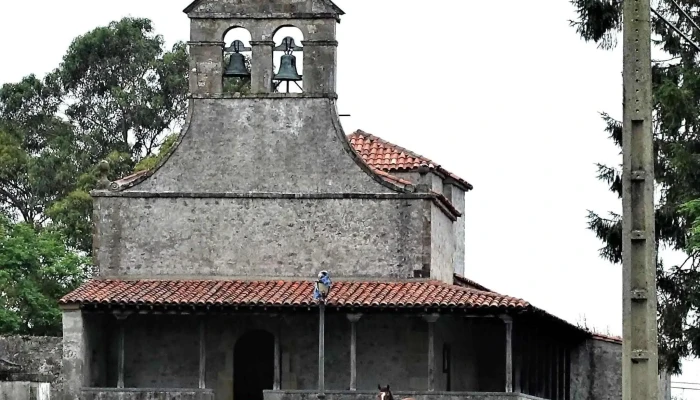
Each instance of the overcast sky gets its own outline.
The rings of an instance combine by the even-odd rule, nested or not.
[[[601,244],[586,227],[587,209],[620,211],[620,200],[595,179],[597,163],[621,163],[616,149],[606,135],[598,112],[605,111],[617,118],[621,117],[621,50],[603,51],[581,41],[567,21],[575,16],[568,0],[479,2],[462,0],[443,0],[426,3],[402,0],[336,0],[346,13],[338,29],[338,76],[339,112],[353,115],[342,120],[346,134],[359,128],[428,157],[475,185],[466,200],[466,275],[494,290],[526,300],[575,324],[585,317],[588,325],[604,332],[621,334],[621,269],[598,257]],[[25,0],[3,3],[3,14],[12,17],[0,23],[0,37],[5,38],[0,73],[0,83],[17,81],[31,72],[41,76],[57,66],[73,37],[127,15],[150,18],[169,45],[189,37],[189,21],[181,11],[190,0],[122,0],[118,2]],[[700,368],[688,368],[680,381],[699,381]],[[686,398],[700,398],[695,392],[685,391]]]

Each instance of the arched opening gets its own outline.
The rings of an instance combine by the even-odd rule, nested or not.
[[[238,27],[234,27],[228,30],[224,36],[224,40],[225,46],[224,50],[223,75],[223,93],[240,93],[245,94],[250,93],[251,85],[250,68],[251,52],[252,50],[250,46],[251,36],[250,32],[244,28]]]
[[[234,349],[234,399],[239,400],[263,400],[263,390],[273,389],[274,379],[274,337],[271,333],[260,330],[248,332],[239,338],[236,343]]]
[[[283,26],[276,31],[273,37],[275,45],[273,57],[275,67],[274,72],[273,86],[276,92],[299,93],[303,91],[302,77],[304,68],[303,61],[303,48],[301,43],[304,39],[302,31],[296,27],[290,26]]]

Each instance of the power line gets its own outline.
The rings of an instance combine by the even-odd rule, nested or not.
[[[672,384],[692,385],[700,385],[700,382],[686,382],[676,381],[672,381]]]
[[[700,26],[696,23],[692,17],[688,15],[688,13],[683,9],[681,7],[675,0],[670,0],[671,2],[685,17],[696,29],[700,30]]]
[[[694,42],[683,32],[669,21],[660,14],[656,9],[652,8],[651,7],[651,11],[655,14],[667,25],[680,35],[690,44],[697,50],[700,51],[700,46]]]
[[[683,387],[671,386],[672,389],[686,390],[695,391],[700,391],[700,388],[695,388]]]

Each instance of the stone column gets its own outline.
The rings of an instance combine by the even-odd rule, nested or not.
[[[221,94],[223,90],[223,54],[224,42],[214,41],[189,41],[190,59],[189,85],[191,94],[200,96],[215,95]]]
[[[513,361],[513,390],[517,393],[523,393],[523,378],[522,367],[524,363],[524,333],[519,324],[517,331],[515,329],[513,336],[513,354],[514,352]]]
[[[273,66],[273,57],[274,41],[264,40],[259,41],[251,41],[252,52],[251,63],[251,92],[257,94],[268,93],[272,93],[272,80],[274,75]]]
[[[63,326],[63,336],[62,343],[63,347],[62,364],[62,378],[64,379],[63,392],[63,400],[76,400],[80,398],[81,389],[87,382],[88,365],[85,360],[87,341],[82,312],[78,307],[72,308],[63,308],[62,320]]]
[[[423,316],[424,320],[428,323],[428,391],[434,391],[435,389],[435,335],[434,331],[435,327],[435,322],[439,319],[439,314],[432,314]]]
[[[568,345],[565,350],[564,359],[564,399],[570,399],[571,397],[571,351]]]
[[[356,374],[357,370],[356,353],[357,346],[356,345],[356,333],[357,323],[363,314],[347,314],[347,317],[350,322],[351,327],[350,344],[350,391],[357,391],[357,379]]]
[[[117,388],[125,388],[124,379],[125,351],[125,321],[128,316],[129,315],[120,313],[115,315],[118,321],[118,356],[117,379]]]
[[[206,389],[206,323],[203,317],[199,320],[199,389]]]
[[[274,338],[274,371],[273,390],[281,390],[281,367],[280,363],[281,359],[280,336],[281,331],[278,326],[278,328]]]
[[[303,47],[303,89],[305,93],[322,94],[336,94],[336,80],[337,50],[338,42],[334,40],[307,40],[301,42]]]
[[[513,392],[513,362],[512,329],[512,317],[505,315],[501,316],[501,318],[504,322],[505,330],[505,392],[509,393]]]

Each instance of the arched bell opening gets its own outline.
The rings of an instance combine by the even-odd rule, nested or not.
[[[303,71],[303,48],[301,44],[304,39],[302,31],[296,27],[290,26],[283,26],[276,31],[273,37],[275,45],[273,57],[274,63],[273,89],[277,92],[290,93],[298,93],[303,92],[303,85],[302,81]]]
[[[223,93],[233,94],[237,93],[246,94],[251,92],[251,54],[252,50],[250,46],[251,36],[250,32],[244,28],[240,27],[233,27],[224,35],[223,66]]]

